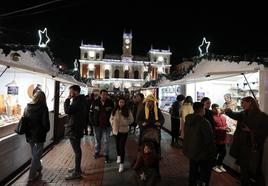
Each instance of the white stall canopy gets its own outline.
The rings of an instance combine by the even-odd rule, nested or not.
[[[2,49],[0,49],[0,64],[5,66],[17,68],[27,70],[32,72],[36,72],[53,76],[57,76],[58,74],[58,70],[47,53],[43,51],[38,50],[35,50],[34,54],[34,56],[32,52],[28,50],[24,52],[20,50],[19,51],[15,51],[11,50],[9,54],[6,56],[2,51]]]
[[[211,60],[202,59],[185,77],[179,80],[173,81],[168,84],[169,85],[185,84],[204,81],[215,80],[224,78],[231,77],[244,74],[257,72],[260,70],[264,69],[264,65],[253,62],[253,63],[245,61],[240,61],[239,63],[226,61],[225,60],[221,61]],[[167,84],[162,84],[158,86],[167,86]]]

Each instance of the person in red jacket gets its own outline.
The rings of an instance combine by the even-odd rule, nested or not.
[[[215,135],[215,141],[217,150],[216,157],[216,165],[217,166],[213,167],[213,170],[219,173],[223,172],[227,172],[226,171],[223,167],[223,161],[225,157],[226,153],[226,146],[227,128],[227,124],[226,119],[221,113],[221,111],[218,104],[212,104],[213,120],[214,118],[215,128],[215,132],[214,137]]]

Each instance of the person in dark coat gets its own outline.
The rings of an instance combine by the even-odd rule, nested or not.
[[[214,120],[213,118],[213,114],[212,110],[210,110],[211,105],[211,101],[210,98],[206,97],[204,97],[201,99],[201,103],[203,103],[205,108],[205,114],[204,116],[210,123],[214,134],[215,129],[215,125],[216,125]]]
[[[173,146],[175,142],[178,146],[178,140],[180,133],[180,117],[179,115],[181,106],[185,98],[185,96],[183,95],[178,95],[176,100],[172,105],[170,109],[171,123],[171,133],[172,137],[171,144]]]
[[[100,98],[99,98],[92,103],[91,109],[93,116],[94,135],[95,139],[95,154],[94,158],[96,159],[100,157],[101,143],[103,137],[104,149],[105,163],[110,163],[109,154],[109,144],[111,129],[111,125],[109,120],[111,115],[111,113],[114,107],[114,102],[109,99],[108,98],[108,92],[105,90],[101,90],[100,93]]]
[[[73,179],[77,179],[81,177],[81,161],[82,153],[80,144],[81,142],[81,138],[83,137],[84,133],[83,133],[86,123],[86,117],[88,116],[87,109],[87,102],[84,95],[80,95],[80,87],[77,85],[72,85],[69,89],[69,97],[65,100],[64,105],[64,110],[66,114],[68,114],[69,118],[69,122],[65,125],[65,137],[69,139],[75,155],[75,168],[70,168],[68,171],[69,175],[68,173],[65,178],[67,180]],[[71,104],[71,100],[72,98],[72,102]]]
[[[33,101],[32,102],[27,104],[27,108],[26,106],[24,113],[24,116],[27,117],[28,129],[26,133],[26,139],[27,141],[30,145],[32,154],[32,158],[29,176],[29,181],[33,181],[38,178],[41,172],[42,168],[41,162],[40,160],[43,152],[44,142],[46,141],[46,137],[47,133],[50,129],[50,126],[48,108],[46,102],[46,97],[43,91],[36,91],[33,97]]]
[[[244,110],[240,112],[234,112],[230,109],[225,109],[225,114],[231,118],[237,120],[237,127],[234,134],[233,138],[233,142],[230,149],[230,155],[236,159],[237,164],[240,164],[241,184],[243,186],[247,186],[252,185],[250,179],[255,179],[256,185],[261,186],[265,186],[263,175],[261,168],[261,163],[263,152],[264,142],[268,135],[268,115],[260,110],[258,104],[254,98],[248,96],[241,99],[241,105]],[[250,155],[253,148],[257,151],[259,151],[260,156],[254,160]],[[255,165],[253,164],[257,165],[255,170],[252,169],[250,165]]]
[[[149,142],[147,142],[143,144],[143,145],[140,149],[136,158],[132,165],[132,169],[135,170],[135,177],[134,175],[135,181],[135,185],[143,186],[144,185],[148,186],[152,186],[156,185],[157,167],[159,163],[160,158],[161,158],[159,154],[156,153],[154,148],[154,144]]]
[[[207,119],[204,118],[205,111],[204,104],[196,101],[193,105],[194,113],[186,116],[185,122],[183,146],[183,153],[188,157],[190,161],[189,186],[195,186],[199,184],[203,186],[208,186],[215,156],[216,149],[215,145],[212,131],[211,126]],[[200,183],[197,182],[200,181]]]

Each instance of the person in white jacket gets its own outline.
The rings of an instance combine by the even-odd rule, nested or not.
[[[130,110],[127,106],[126,104],[126,100],[123,98],[119,98],[119,99],[114,110],[113,110],[110,118],[110,122],[112,127],[112,132],[115,137],[116,142],[117,158],[117,163],[119,163],[119,173],[123,172],[124,168],[125,148],[125,146],[129,130],[129,125],[130,125],[134,122],[133,116]]]

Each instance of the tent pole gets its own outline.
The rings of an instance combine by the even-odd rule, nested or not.
[[[10,68],[10,66],[6,66],[5,70],[0,74],[0,77],[5,73],[8,68]]]
[[[251,87],[244,73],[240,73],[244,76],[245,81],[246,79],[247,84],[249,87],[250,91],[252,94],[255,100],[257,101],[256,97],[252,89],[251,88]]]

